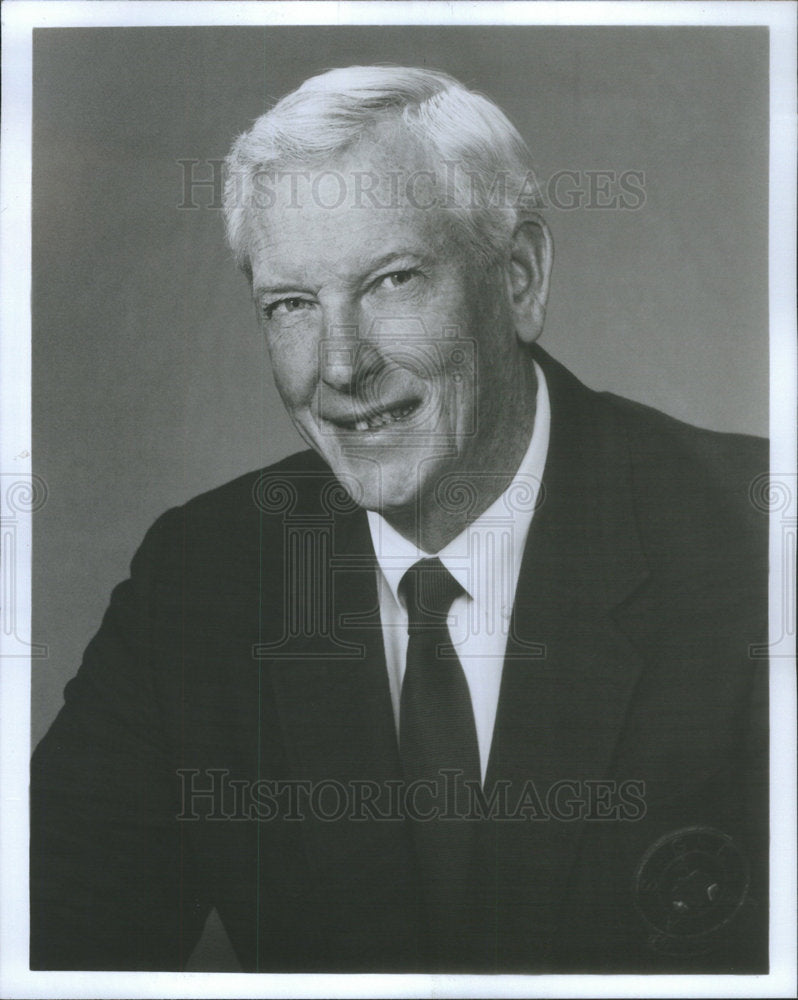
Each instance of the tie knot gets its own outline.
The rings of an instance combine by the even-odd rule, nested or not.
[[[399,593],[403,596],[407,606],[409,627],[431,625],[439,625],[444,622],[453,602],[464,590],[438,558],[434,557],[421,560],[409,568],[403,576],[399,586]]]

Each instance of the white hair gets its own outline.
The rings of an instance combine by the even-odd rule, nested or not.
[[[449,75],[427,69],[378,65],[337,68],[311,78],[281,100],[234,142],[226,162],[224,209],[228,240],[239,266],[249,272],[248,209],[256,203],[253,197],[255,176],[299,164],[305,166],[324,164],[382,123],[394,121],[407,129],[430,155],[433,172],[439,177],[448,166],[446,203],[461,224],[467,241],[485,263],[496,259],[506,249],[525,200],[537,193],[531,155],[523,139],[501,110],[486,97],[470,91]]]

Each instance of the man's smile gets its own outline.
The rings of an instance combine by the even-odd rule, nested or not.
[[[338,414],[326,412],[321,414],[322,419],[340,429],[352,432],[367,432],[378,431],[399,424],[407,423],[418,411],[422,402],[419,397],[412,397],[354,413]]]

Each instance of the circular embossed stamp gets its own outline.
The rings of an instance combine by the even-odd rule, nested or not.
[[[748,897],[750,878],[746,860],[729,836],[711,827],[691,826],[668,833],[655,842],[646,852],[636,870],[633,889],[635,904],[649,931],[648,944],[661,953],[677,955],[699,954],[711,950],[718,945]]]

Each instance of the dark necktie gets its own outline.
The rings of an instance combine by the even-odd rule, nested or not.
[[[408,645],[400,711],[400,753],[407,785],[428,782],[413,799],[421,815],[437,808],[437,818],[411,818],[429,925],[428,942],[432,966],[455,970],[461,961],[469,915],[469,883],[473,875],[475,836],[474,822],[464,818],[469,800],[463,782],[480,780],[479,753],[471,699],[464,672],[452,646],[446,622],[453,600],[464,591],[436,557],[417,562],[403,577],[399,588],[408,610]]]

